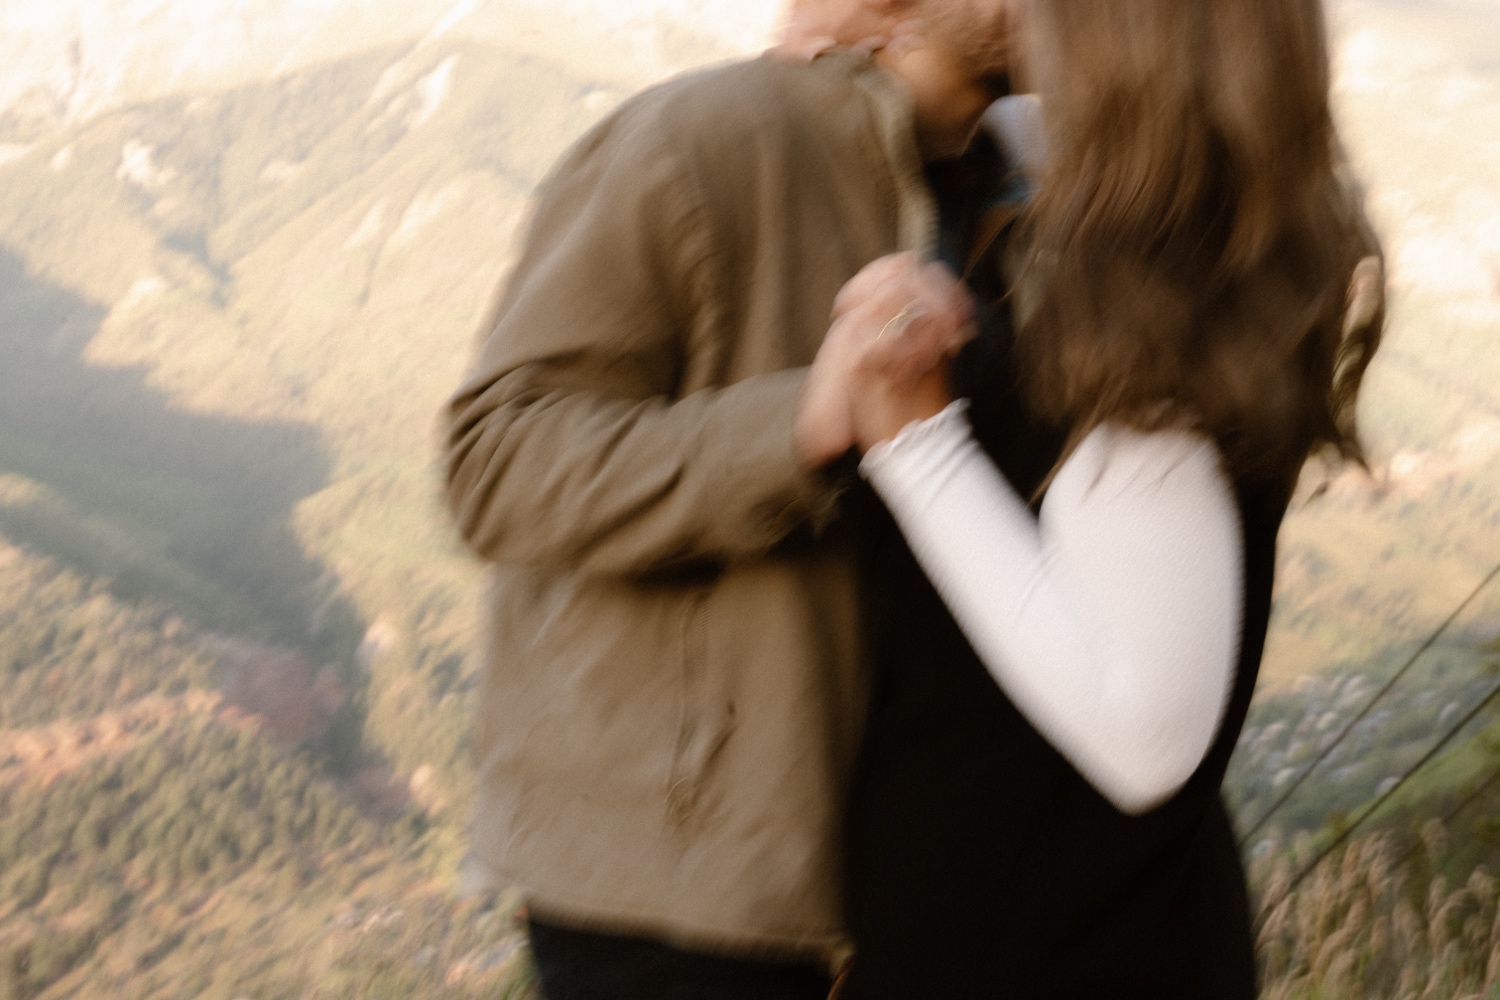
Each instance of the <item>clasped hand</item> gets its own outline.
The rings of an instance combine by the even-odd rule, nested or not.
[[[943,264],[925,262],[914,253],[885,256],[867,266],[846,285],[835,301],[831,327],[806,379],[796,423],[797,445],[805,462],[813,468],[826,464],[856,446],[862,451],[895,436],[906,424],[936,415],[954,399],[947,378],[947,363],[974,334],[973,306],[968,292]]]

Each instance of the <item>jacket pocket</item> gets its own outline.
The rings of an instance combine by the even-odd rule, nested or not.
[[[710,630],[708,608],[714,588],[706,585],[684,602],[679,662],[677,734],[666,796],[667,815],[672,825],[682,828],[703,817],[706,784],[733,730],[733,706],[714,667],[719,663]]]

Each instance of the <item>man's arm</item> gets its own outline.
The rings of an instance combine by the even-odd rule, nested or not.
[[[659,118],[645,123],[626,112],[573,150],[541,192],[530,239],[469,376],[447,412],[447,476],[449,501],[465,540],[489,561],[557,566],[592,573],[641,573],[687,563],[761,554],[801,524],[821,525],[832,517],[834,493],[797,458],[792,425],[806,369],[756,376],[726,387],[679,396],[685,366],[708,355],[733,323],[720,315],[710,221],[689,170],[665,146]]]

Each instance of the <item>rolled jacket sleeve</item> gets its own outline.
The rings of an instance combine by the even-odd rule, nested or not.
[[[608,123],[566,156],[541,192],[527,246],[493,315],[472,370],[447,410],[446,466],[449,503],[465,540],[485,559],[605,574],[635,574],[701,561],[727,561],[764,552],[801,525],[819,527],[832,518],[836,491],[821,476],[801,466],[793,444],[793,422],[806,369],[756,373],[721,385],[700,373],[720,364],[736,326],[717,297],[713,225],[685,159],[653,130],[623,117]]]

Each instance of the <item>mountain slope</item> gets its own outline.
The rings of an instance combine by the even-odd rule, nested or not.
[[[130,895],[93,900],[28,888],[25,906],[0,912],[0,942],[53,940],[55,997],[103,988],[178,990],[225,951],[218,933],[263,934],[267,971],[236,980],[245,996],[340,980],[294,936],[323,926],[333,954],[371,959],[335,915],[357,885],[370,885],[366,915],[404,906],[423,930],[375,921],[364,941],[401,940],[389,982],[433,991],[444,976],[498,991],[513,958],[500,912],[484,939],[427,879],[450,885],[459,863],[475,680],[474,605],[480,570],[455,541],[438,498],[435,425],[522,228],[530,193],[564,146],[633,90],[670,69],[744,48],[759,15],[747,8],[729,31],[700,2],[605,13],[600,5],[472,4],[450,9],[325,1],[334,25],[373,11],[370,26],[313,40],[276,69],[268,55],[293,36],[297,4],[271,6],[262,45],[216,78],[185,64],[155,79],[99,68],[108,99],[13,104],[0,120],[0,536],[0,610],[32,624],[0,646],[0,833],[26,848],[0,880],[47,868]],[[1341,471],[1318,497],[1316,469],[1286,526],[1267,688],[1236,771],[1235,796],[1258,808],[1340,717],[1500,558],[1500,218],[1490,164],[1499,161],[1500,58],[1480,38],[1493,13],[1485,5],[1367,2],[1340,4],[1339,114],[1393,260],[1393,324],[1363,408],[1375,475]],[[1365,800],[1440,728],[1449,704],[1472,697],[1481,644],[1500,629],[1500,592],[1479,600],[1384,724],[1359,735],[1387,752],[1341,759],[1286,826],[1306,829]],[[138,837],[140,889],[110,871],[110,840],[91,846],[86,799],[112,781],[187,770],[170,801],[120,797],[108,825],[129,832],[144,803],[167,815],[189,799],[212,805],[197,821],[219,841],[163,848],[165,828]],[[294,825],[267,863],[245,846],[284,828],[250,791],[280,767],[293,799],[328,803],[324,830]],[[174,886],[201,882],[237,917],[195,937],[195,909],[152,916]],[[108,56],[132,67],[184,30],[164,3],[120,6],[122,34],[148,30],[125,15],[161,8],[167,27]],[[13,748],[83,744],[100,744],[45,781]],[[172,977],[153,981],[143,955],[181,930]],[[99,735],[127,718],[137,729],[119,746]],[[286,936],[248,915],[286,910]],[[253,815],[244,833],[213,818],[237,809]],[[207,776],[244,773],[237,800]],[[302,856],[325,859],[316,873],[295,868]]]
[[[369,703],[377,744],[408,770],[434,763],[450,785],[459,768],[462,725],[437,725],[432,706],[466,678],[474,568],[457,550],[436,501],[433,432],[440,402],[456,381],[532,187],[564,138],[580,131],[620,95],[543,63],[510,60],[474,43],[371,53],[276,81],[201,98],[173,98],[100,117],[62,132],[9,166],[0,205],[0,232],[18,251],[0,271],[12,335],[3,342],[6,421],[0,424],[0,463],[31,484],[29,498],[0,507],[0,527],[88,572],[109,574],[122,594],[149,594],[216,628],[303,648],[358,682],[356,649],[373,627],[363,663],[379,678]]]
[[[396,996],[421,991],[464,997],[499,996],[525,987],[523,957],[510,903],[451,901],[417,862],[422,814],[355,775],[335,782],[293,738],[316,739],[296,718],[256,703],[254,689],[226,675],[256,666],[221,638],[195,629],[160,606],[119,601],[101,581],[90,581],[0,540],[0,996],[15,998],[209,996],[371,996],[374,983]],[[325,684],[303,694],[333,700],[324,723],[337,711],[339,689]]]

